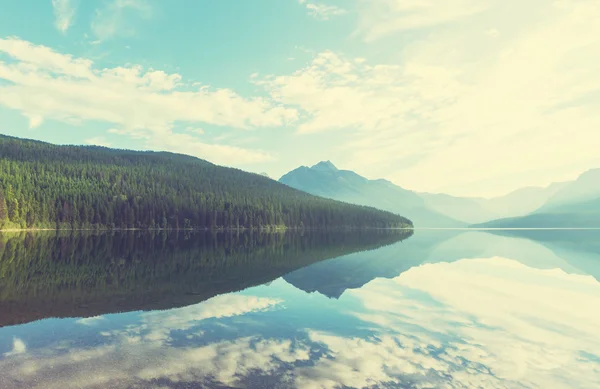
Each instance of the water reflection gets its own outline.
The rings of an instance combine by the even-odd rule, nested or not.
[[[579,256],[593,256],[595,236],[580,236],[579,245],[470,232],[423,232],[403,241],[377,249],[347,255],[298,269],[268,284],[249,288],[240,292],[220,294],[201,303],[165,310],[102,315],[83,319],[51,319],[0,329],[0,388],[104,388],[108,387],[171,388],[239,387],[262,388],[289,388],[389,387],[406,388],[597,388],[600,384],[600,314],[595,308],[600,302],[600,284],[587,270],[562,254],[579,246]]]
[[[0,235],[0,326],[17,324],[50,317],[88,317],[107,313],[170,308],[193,304],[214,296],[269,282],[290,271],[327,259],[358,251],[378,248],[407,238],[413,232],[377,230],[328,233],[244,233],[140,232],[67,234],[63,233],[28,233]]]

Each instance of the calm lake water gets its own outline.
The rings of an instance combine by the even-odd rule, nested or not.
[[[71,235],[50,233],[0,235],[0,388],[365,388],[600,388],[600,231],[517,231],[509,232],[447,231],[381,232],[278,234],[143,233],[139,232]]]

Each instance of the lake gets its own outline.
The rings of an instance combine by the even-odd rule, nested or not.
[[[0,388],[416,388],[600,388],[600,231],[531,230],[527,231],[421,230],[414,231],[380,231],[280,233],[138,232],[80,233],[8,233],[0,235]]]

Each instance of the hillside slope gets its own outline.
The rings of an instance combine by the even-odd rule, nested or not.
[[[262,176],[219,166],[190,156],[161,152],[145,152],[109,149],[101,147],[61,146],[4,136],[0,136],[0,228],[82,228],[89,227],[126,228],[257,228],[275,226],[317,228],[410,227],[412,223],[404,217],[371,208],[352,205],[313,196],[294,189]]]

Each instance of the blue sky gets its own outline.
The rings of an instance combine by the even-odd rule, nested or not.
[[[386,178],[408,189],[476,196],[497,196],[523,186],[573,179],[585,170],[600,166],[600,74],[596,71],[600,58],[600,2],[585,0],[532,0],[526,4],[496,0],[217,0],[96,0],[3,0],[0,22],[0,133],[60,143],[105,145],[121,148],[166,150],[194,155],[220,164],[268,174],[275,178],[296,167],[327,160],[371,178]]]

